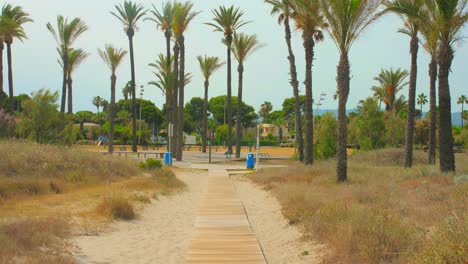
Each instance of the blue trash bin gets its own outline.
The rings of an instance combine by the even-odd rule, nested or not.
[[[171,152],[167,151],[165,154],[164,159],[164,164],[167,166],[172,166],[172,157]]]
[[[247,156],[246,163],[246,167],[249,169],[253,169],[254,167],[255,162],[254,161],[254,154],[252,153],[248,153]]]

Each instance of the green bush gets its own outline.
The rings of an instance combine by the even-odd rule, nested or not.
[[[162,163],[161,160],[154,159],[150,158],[149,158],[145,161],[143,161],[139,163],[140,168],[145,169],[151,170],[156,169],[158,169],[162,167]]]

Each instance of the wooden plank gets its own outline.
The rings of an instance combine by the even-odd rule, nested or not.
[[[228,172],[225,170],[210,170],[209,173],[207,192],[201,202],[195,221],[195,230],[187,253],[186,262],[188,264],[203,263],[208,264],[212,263],[221,264],[264,264],[266,263],[263,253],[249,222],[244,209],[242,202],[239,198],[237,193],[228,178]]]

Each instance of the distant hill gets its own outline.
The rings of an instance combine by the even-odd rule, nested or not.
[[[461,112],[453,112],[451,116],[452,120],[452,124],[456,126],[461,126]],[[337,110],[327,109],[320,109],[317,111],[316,112],[314,108],[314,114],[322,115],[328,112],[332,113],[335,116],[337,116],[338,112]],[[347,112],[348,115],[351,112],[355,111],[355,109],[348,109]],[[427,112],[423,112],[423,116],[425,116]]]

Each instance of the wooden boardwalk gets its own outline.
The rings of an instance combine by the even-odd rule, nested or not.
[[[229,180],[227,171],[223,170],[210,170],[209,173],[207,193],[201,202],[195,223],[195,231],[191,241],[186,259],[186,264],[198,264],[202,263],[209,264],[235,264],[239,263],[248,264],[267,264],[260,246],[252,229],[249,222],[242,203],[232,184]]]

